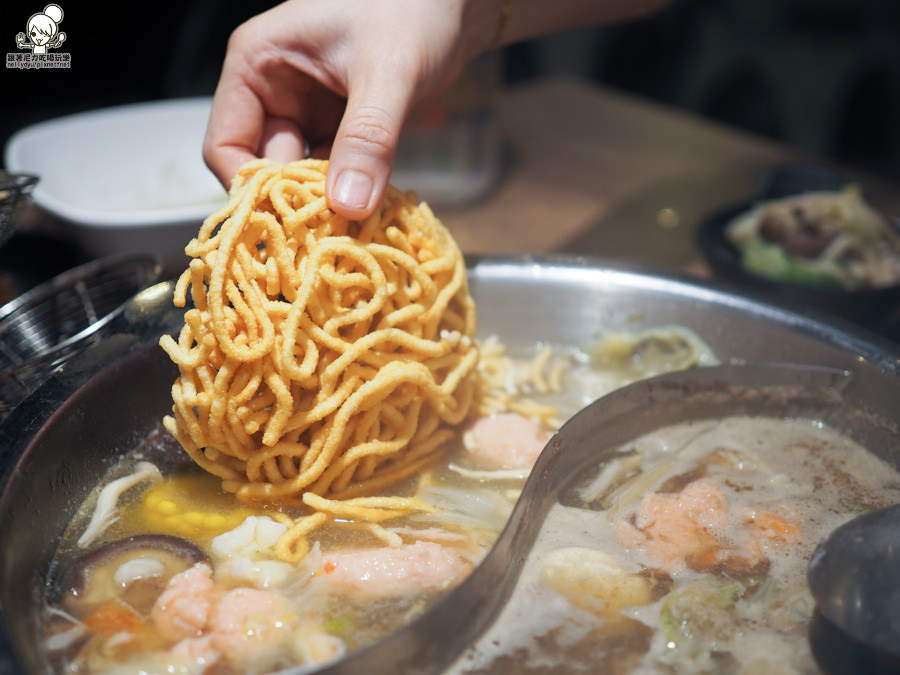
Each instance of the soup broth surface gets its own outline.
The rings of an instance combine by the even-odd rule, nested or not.
[[[693,422],[654,431],[620,448],[611,460],[587,474],[591,477],[570,487],[549,512],[508,604],[486,635],[453,666],[452,673],[549,672],[588,672],[600,662],[607,673],[819,673],[806,636],[814,605],[805,581],[810,554],[829,532],[862,512],[900,501],[900,477],[896,470],[848,438],[814,420],[734,417],[712,422]]]

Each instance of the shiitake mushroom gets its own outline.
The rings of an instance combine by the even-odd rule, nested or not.
[[[107,602],[114,601],[125,603],[141,615],[148,615],[155,602],[173,576],[199,563],[212,564],[204,551],[185,539],[171,535],[147,534],[133,536],[110,543],[83,556],[70,565],[62,576],[59,585],[59,606],[78,618],[85,617]]]

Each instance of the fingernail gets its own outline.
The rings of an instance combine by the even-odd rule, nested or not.
[[[367,206],[373,187],[373,182],[370,176],[360,171],[347,169],[341,172],[335,184],[335,197],[336,201],[350,208],[362,208]]]

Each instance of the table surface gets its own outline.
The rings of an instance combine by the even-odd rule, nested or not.
[[[558,79],[541,81],[500,92],[495,105],[509,159],[495,188],[479,202],[466,207],[436,209],[443,222],[451,229],[464,252],[481,254],[574,253],[661,269],[705,272],[693,240],[695,229],[704,216],[750,197],[765,171],[781,165],[810,162],[830,166],[821,159],[791,147],[666,106],[577,80]],[[900,214],[900,186],[879,177],[840,166],[840,174],[859,183],[867,200],[890,213]]]
[[[506,160],[493,189],[469,206],[435,206],[436,213],[451,230],[465,254],[530,254],[571,253],[642,266],[652,270],[707,273],[694,242],[694,231],[704,216],[750,197],[765,171],[781,165],[811,162],[828,166],[827,162],[796,149],[674,108],[574,79],[543,79],[497,92],[496,112]],[[900,186],[881,177],[838,166],[841,174],[859,183],[867,200],[890,213],[900,215]],[[26,222],[31,229],[55,231],[61,226],[51,216],[31,212]]]

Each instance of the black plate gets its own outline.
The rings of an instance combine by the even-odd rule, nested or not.
[[[752,199],[716,212],[701,223],[695,235],[699,250],[716,277],[763,294],[769,299],[801,310],[810,308],[823,311],[874,330],[891,333],[897,321],[900,307],[900,285],[876,289],[846,290],[771,279],[746,270],[740,263],[739,251],[725,236],[726,227],[737,216],[763,201],[782,198],[810,192],[839,190],[845,183],[837,174],[818,166],[792,166],[777,169],[764,176],[757,193]]]

